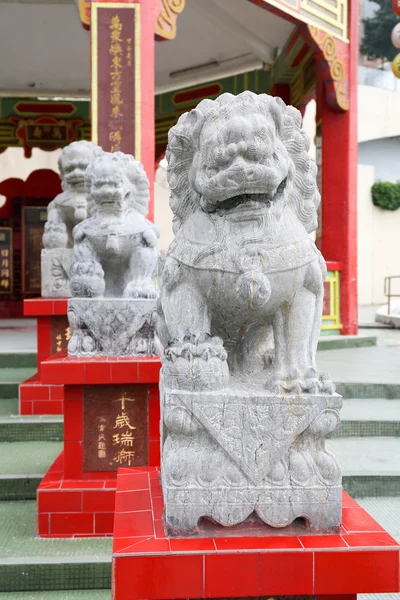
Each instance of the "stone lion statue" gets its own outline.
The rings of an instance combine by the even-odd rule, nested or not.
[[[152,223],[145,218],[148,209],[149,195],[148,180],[142,165],[131,156],[120,152],[103,153],[95,159],[86,171],[85,177],[88,202],[91,206],[92,215],[87,219],[76,226],[73,231],[74,245],[71,272],[71,294],[76,297],[94,297],[157,298],[154,279],[158,253],[157,243],[158,231]]]
[[[102,154],[102,149],[94,143],[82,140],[70,144],[63,149],[58,161],[63,192],[48,204],[48,216],[43,235],[43,248],[72,248],[73,244],[72,230],[78,223],[87,218],[89,214],[85,192],[85,171],[94,159]]]
[[[317,227],[317,209],[321,199],[316,184],[316,164],[308,155],[309,139],[301,129],[301,113],[278,98],[246,91],[236,96],[226,93],[214,100],[204,100],[193,110],[183,115],[169,133],[167,155],[175,238],[160,260],[160,290],[159,311],[161,340],[165,347],[164,376],[169,387],[199,390],[226,387],[230,374],[245,380],[259,373],[270,391],[276,393],[333,393],[333,385],[328,376],[317,372],[315,360],[321,321],[326,264],[309,235]]]

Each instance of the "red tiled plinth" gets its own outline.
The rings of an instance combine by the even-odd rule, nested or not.
[[[59,415],[63,414],[64,387],[61,385],[44,385],[38,378],[38,374],[35,375],[21,383],[19,387],[19,414],[24,415]]]
[[[112,535],[117,467],[130,464],[158,466],[160,462],[160,410],[158,385],[159,359],[136,358],[124,359],[68,359],[65,353],[60,353],[43,362],[44,384],[50,388],[58,386],[54,384],[64,382],[64,451],[50,469],[38,489],[38,533],[41,537]]]
[[[64,298],[47,299],[42,298],[24,300],[24,316],[31,317],[37,317],[37,374],[20,385],[20,414],[63,414],[63,391],[61,385],[50,386],[41,382],[41,367],[42,361],[51,355],[66,349],[70,335],[67,314],[67,306],[68,300]]]
[[[96,478],[67,480],[64,476],[64,453],[62,452],[50,468],[39,486],[37,493],[37,532],[39,536],[47,538],[108,536],[112,534],[113,527],[116,485],[116,473],[99,473]]]
[[[228,538],[226,528],[214,526],[208,537],[184,538],[167,538],[162,523],[163,501],[158,468],[137,468],[118,470],[113,547],[113,600],[123,600],[179,598],[211,598],[288,595],[340,596],[355,599],[356,593],[382,593],[399,591],[399,545],[390,535],[345,493],[343,493],[343,525],[339,534],[330,535],[286,534],[278,530],[269,530],[267,535],[251,536],[231,532]]]

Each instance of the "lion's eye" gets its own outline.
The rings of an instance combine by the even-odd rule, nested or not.
[[[212,177],[216,175],[218,173],[218,169],[214,167],[208,167],[207,166],[206,171],[208,177]]]

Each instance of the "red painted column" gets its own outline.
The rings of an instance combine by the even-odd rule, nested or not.
[[[154,27],[156,16],[156,0],[100,0],[92,3],[91,10],[91,104],[92,140],[108,152],[120,151],[131,154],[143,163],[149,180],[151,197],[148,217],[153,221],[154,211],[154,200],[153,196],[155,155],[154,122]]]
[[[342,262],[343,267],[340,280],[340,304],[341,322],[343,326],[342,335],[357,334],[358,328],[357,280],[357,176],[358,154],[357,127],[357,77],[358,55],[358,5],[356,0],[349,0],[350,73],[348,78],[349,86],[349,111],[334,111],[329,107],[324,86],[319,85],[316,89],[323,90],[318,99],[320,116],[322,120],[322,242],[321,249],[325,260]]]

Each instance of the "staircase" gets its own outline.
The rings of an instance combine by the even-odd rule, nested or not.
[[[18,416],[18,383],[35,373],[36,354],[30,353],[0,353],[0,600],[109,600],[111,596],[111,538],[41,540],[35,537],[36,506],[35,493],[40,480],[62,448],[62,417]],[[400,384],[343,383],[338,385],[338,391],[345,396],[341,430],[326,444],[337,456],[342,468],[344,488],[400,542]],[[400,595],[386,594],[386,600],[400,600]],[[377,596],[359,596],[364,600],[381,598]]]

